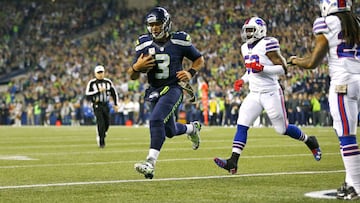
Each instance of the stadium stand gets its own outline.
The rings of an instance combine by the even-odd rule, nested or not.
[[[139,34],[146,32],[142,19],[148,8],[156,4],[167,8],[172,15],[173,26],[172,30],[177,30],[178,26],[190,34],[197,47],[202,51],[207,65],[192,83],[197,90],[201,81],[205,81],[209,87],[209,98],[214,98],[219,105],[218,114],[223,116],[215,119],[214,125],[235,125],[237,110],[246,91],[246,87],[239,95],[232,91],[232,82],[239,76],[242,66],[239,53],[241,42],[240,32],[243,22],[251,16],[260,15],[268,23],[268,32],[279,39],[284,56],[305,55],[312,47],[312,23],[319,11],[315,1],[300,0],[296,1],[279,0],[261,1],[252,0],[234,1],[219,1],[167,0],[151,1],[152,5],[143,5],[143,8],[131,6],[126,0],[62,1],[19,1],[5,1],[0,9],[0,17],[5,20],[0,22],[0,85],[0,125],[93,125],[95,119],[88,102],[84,98],[85,84],[92,76],[92,69],[99,62],[107,67],[109,77],[113,80],[119,93],[121,106],[119,112],[112,112],[112,125],[139,124],[146,124],[147,106],[142,97],[147,84],[144,77],[135,82],[128,79],[125,72],[131,61],[134,42]],[[331,125],[327,101],[329,78],[326,65],[323,66],[315,71],[302,71],[293,68],[280,80],[284,89],[290,122],[302,125]],[[204,120],[201,103],[185,104],[178,110],[186,113],[186,122],[196,119]],[[310,99],[318,99],[321,105],[320,122],[313,122],[312,106],[308,104]],[[257,125],[268,125],[265,111]],[[359,2],[354,2],[357,14],[360,14]],[[136,108],[126,108],[133,105]],[[200,93],[196,96],[201,97]]]

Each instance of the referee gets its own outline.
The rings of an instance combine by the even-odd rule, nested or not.
[[[112,81],[109,79],[104,77],[105,75],[105,68],[101,65],[97,65],[94,70],[95,78],[91,79],[88,83],[86,89],[86,95],[87,99],[93,103],[93,107],[96,118],[97,126],[97,143],[100,148],[105,148],[105,139],[110,123],[110,112],[109,103],[110,95],[113,99],[114,103],[114,110],[117,111],[118,100],[118,96],[116,90],[113,85]]]

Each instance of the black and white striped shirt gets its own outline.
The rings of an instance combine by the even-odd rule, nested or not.
[[[105,104],[109,102],[110,96],[112,97],[114,101],[114,105],[117,105],[118,99],[118,95],[116,90],[111,80],[107,78],[102,79],[104,80],[99,80],[95,78],[88,82],[86,89],[86,97],[95,104],[96,103]],[[107,89],[105,90],[107,91],[100,92],[100,88],[101,90],[103,88]]]

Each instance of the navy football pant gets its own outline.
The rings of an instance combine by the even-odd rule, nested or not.
[[[182,101],[183,93],[181,87],[175,86],[170,88],[167,93],[161,96],[156,102],[152,102],[152,110],[149,118],[150,128],[150,133],[151,139],[150,148],[155,149],[160,151],[161,148],[164,142],[166,137],[170,138],[174,136],[184,134],[186,131],[186,127],[184,124],[176,123],[174,114],[177,113],[177,109]]]

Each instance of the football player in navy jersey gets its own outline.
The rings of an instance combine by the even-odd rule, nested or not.
[[[148,155],[145,161],[135,164],[136,171],[142,174],[147,178],[153,178],[155,165],[165,139],[180,135],[187,134],[192,143],[192,147],[194,150],[198,149],[200,142],[200,135],[201,125],[197,120],[188,124],[182,124],[175,121],[175,114],[178,107],[181,103],[183,99],[183,89],[187,91],[189,87],[188,82],[204,65],[204,59],[200,52],[193,46],[190,36],[184,32],[170,32],[171,26],[171,21],[169,13],[163,7],[155,7],[147,14],[145,19],[148,33],[140,36],[137,41],[135,49],[136,53],[132,66],[128,70],[131,79],[135,80],[139,78],[141,73],[146,73],[150,87],[146,90],[145,95],[146,100],[151,103],[151,113],[149,118],[150,132],[150,147]],[[184,69],[182,64],[184,57],[192,61],[192,66]],[[187,86],[182,85],[187,83]]]

